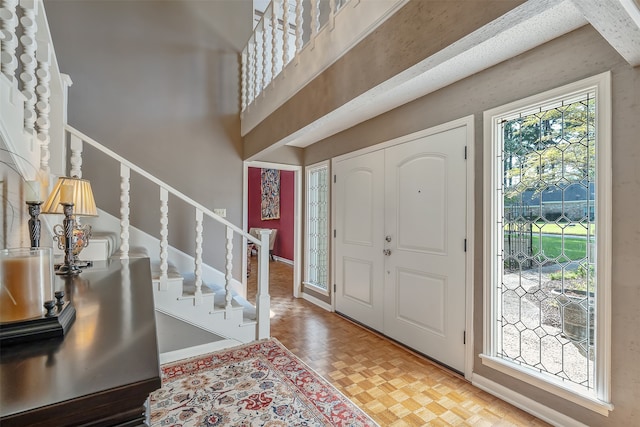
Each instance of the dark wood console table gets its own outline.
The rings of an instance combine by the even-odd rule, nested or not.
[[[144,422],[144,404],[149,393],[161,387],[153,296],[149,261],[146,257],[125,261],[115,259],[96,263],[71,280],[56,276],[56,290],[63,290],[76,308],[76,319],[64,339],[40,341],[25,344],[5,345],[0,350],[0,423],[1,427],[20,426],[68,426],[72,425],[105,426],[138,426]]]

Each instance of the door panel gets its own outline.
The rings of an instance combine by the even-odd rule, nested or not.
[[[335,163],[334,173],[338,176],[335,187],[336,195],[336,255],[335,260],[336,276],[336,310],[378,331],[382,331],[383,323],[383,288],[384,278],[383,260],[384,176],[384,153],[379,151]]]
[[[466,230],[466,167],[463,153],[466,142],[466,129],[463,127],[428,136],[387,149],[385,153],[385,177],[386,233],[392,240],[384,246],[392,251],[385,261],[385,298],[384,333],[408,346],[460,371],[464,371],[465,287],[465,264],[464,241]]]
[[[444,313],[446,282],[445,277],[431,275],[416,271],[412,271],[399,268],[397,272],[396,282],[397,286],[396,293],[395,308],[398,318],[417,327],[426,329],[435,334],[444,335]]]
[[[373,308],[374,299],[373,296],[374,290],[373,267],[373,263],[358,259],[354,259],[347,257],[343,257],[343,264],[344,277],[343,284],[343,294],[345,298],[348,298],[366,305]]]
[[[397,196],[396,205],[389,208],[395,209],[398,220],[396,225],[398,239],[397,244],[398,248],[406,250],[416,250],[442,254],[446,253],[446,189],[442,186],[427,185],[428,183],[441,182],[445,181],[446,159],[436,154],[420,154],[396,167],[395,192]],[[429,221],[425,221],[427,217]]]
[[[344,177],[344,193],[345,197],[344,204],[344,225],[343,230],[344,236],[343,241],[349,244],[362,245],[371,247],[374,242],[373,230],[374,222],[373,218],[375,198],[374,188],[376,171],[371,168],[364,168],[358,166],[344,174],[340,173],[341,179]]]

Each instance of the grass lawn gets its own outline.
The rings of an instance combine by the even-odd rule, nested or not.
[[[588,231],[586,227],[580,224],[577,224],[569,226],[565,225],[563,229],[559,224],[553,223],[533,223],[532,226],[534,233],[541,231],[542,233],[547,234],[562,234],[563,230],[565,235],[569,235],[586,236]],[[591,224],[590,227],[591,231],[591,235],[595,234],[595,224]]]
[[[586,257],[586,251],[587,239],[578,237],[574,238],[570,237],[564,237],[564,255],[569,259],[573,261],[580,260]],[[542,236],[542,250],[547,258],[555,258],[561,255],[563,243],[561,236]],[[540,245],[540,236],[535,235],[534,233],[532,242],[534,255],[539,253]]]

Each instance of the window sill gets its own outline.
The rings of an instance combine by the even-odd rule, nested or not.
[[[550,393],[607,417],[614,407],[611,403],[600,400],[595,396],[595,392],[585,392],[577,386],[573,388],[571,385],[553,381],[531,369],[525,367],[521,367],[498,358],[484,354],[480,354],[483,365],[530,384]]]
[[[329,296],[330,294],[328,290],[320,287],[314,284],[309,282],[303,281],[303,283],[304,287],[314,292],[325,296]]]

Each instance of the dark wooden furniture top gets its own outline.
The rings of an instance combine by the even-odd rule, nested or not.
[[[4,345],[0,352],[0,426],[46,426],[87,425],[95,426],[128,425],[140,425],[144,419],[144,404],[149,393],[161,387],[154,305],[149,261],[146,257],[124,261],[117,259],[96,263],[74,278],[56,277],[55,290],[63,290],[76,308],[76,319],[64,339],[47,340],[15,345]]]

